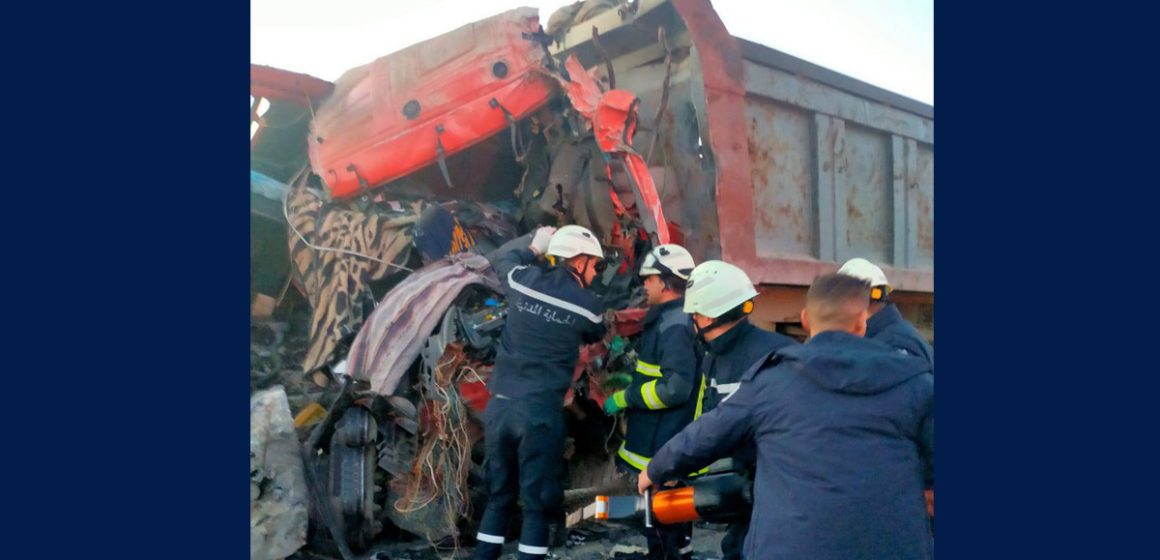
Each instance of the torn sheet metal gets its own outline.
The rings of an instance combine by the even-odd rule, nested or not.
[[[575,55],[571,55],[565,62],[568,78],[553,73],[568,96],[575,110],[591,123],[598,147],[610,157],[608,175],[618,170],[626,173],[637,199],[641,217],[646,231],[655,235],[660,244],[670,243],[672,236],[669,225],[666,220],[653,179],[644,160],[630,144],[636,128],[639,100],[634,93],[623,90],[612,90],[604,92],[597,81],[583,67]]]
[[[256,560],[286,558],[305,544],[308,519],[308,494],[300,445],[297,438],[286,394],[281,385],[256,393],[251,398],[251,470],[250,558]]]
[[[539,70],[545,56],[544,47],[532,36],[540,29],[536,9],[520,8],[474,23],[417,44],[345,73],[336,83],[336,92],[317,110],[308,141],[309,156],[313,169],[335,198],[352,197],[408,174],[444,159],[499,133],[546,103],[553,88],[551,82]]]
[[[461,291],[469,285],[481,285],[497,291],[501,288],[489,262],[483,256],[472,254],[458,254],[434,263],[414,272],[387,294],[374,311],[356,337],[348,354],[350,371],[355,378],[368,380],[375,392],[385,396],[392,396],[407,369],[420,354],[430,335]]]

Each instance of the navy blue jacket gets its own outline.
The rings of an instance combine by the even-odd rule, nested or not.
[[[905,353],[927,359],[933,371],[933,349],[926,340],[911,323],[904,319],[895,304],[890,303],[867,320],[866,338],[877,340]]]
[[[803,345],[786,347],[746,373],[736,394],[691,424],[658,452],[647,469],[651,479],[659,484],[712,463],[746,440],[755,441],[758,453],[751,530],[745,539],[745,557],[792,560],[925,559],[934,557],[924,497],[924,469],[933,473],[933,376],[925,359],[905,355],[880,342],[840,332],[822,332]]]
[[[535,261],[535,256],[529,248],[531,236],[527,235],[508,242],[488,257],[507,290],[508,311],[489,386],[490,393],[512,398],[536,398],[557,399],[561,404],[570,385],[581,345],[599,341],[605,332],[602,316],[603,308],[601,301],[595,294],[581,287],[576,278],[564,265],[546,269],[529,265]]]
[[[737,388],[742,377],[757,361],[765,358],[775,351],[787,346],[796,345],[797,341],[784,335],[765,330],[755,326],[746,319],[742,319],[738,324],[708,343],[702,362],[702,367],[707,385],[703,396],[702,413],[712,410],[724,399],[728,398]]]
[[[652,454],[693,419],[697,401],[695,390],[698,369],[694,332],[691,317],[683,312],[684,298],[651,307],[643,320],[643,333],[638,346],[638,358],[632,382],[625,392],[627,429],[625,440],[618,452],[620,462],[638,471],[643,470]]]

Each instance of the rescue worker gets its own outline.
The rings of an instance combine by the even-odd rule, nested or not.
[[[689,423],[693,418],[696,402],[695,385],[697,370],[697,357],[694,347],[695,337],[690,317],[683,312],[685,285],[696,263],[688,251],[679,245],[665,244],[654,248],[643,260],[640,271],[650,308],[643,321],[643,331],[638,348],[638,358],[629,388],[614,393],[605,400],[605,412],[611,416],[626,410],[627,432],[617,456],[618,468],[634,476],[645,468],[654,452]],[[673,560],[691,557],[692,523],[667,526],[658,524],[644,530],[651,559]]]
[[[933,369],[933,350],[926,340],[911,323],[904,319],[897,307],[889,298],[892,289],[885,274],[880,267],[863,258],[854,258],[847,261],[837,272],[855,277],[867,282],[871,287],[869,310],[870,318],[867,323],[866,337],[880,341],[902,352],[927,359]],[[928,473],[925,495],[927,503],[928,514],[933,518],[933,475]]]
[[[571,380],[581,344],[597,342],[605,335],[601,300],[589,289],[596,275],[604,269],[603,250],[597,238],[586,228],[570,224],[559,229],[543,228],[510,242],[493,252],[489,259],[507,288],[508,311],[489,386],[491,397],[485,412],[485,437],[488,502],[479,529],[475,554],[476,559],[495,559],[501,555],[509,520],[514,516],[517,497],[521,498],[523,519],[518,547],[519,559],[543,559],[548,553],[550,523],[562,505],[563,491],[561,480],[566,433],[563,415],[563,401]],[[544,253],[558,261],[547,269],[529,265]]]
[[[854,258],[844,263],[837,273],[856,277],[870,284],[871,288],[870,318],[867,324],[866,337],[881,341],[903,352],[924,358],[933,366],[933,349],[927,341],[912,324],[903,318],[896,305],[890,301],[891,286],[881,268],[862,258]]]
[[[865,338],[870,286],[857,278],[831,273],[813,281],[800,319],[811,337],[805,344],[784,347],[746,372],[738,390],[714,410],[695,421],[661,448],[637,481],[639,490],[670,481],[725,455],[748,440],[756,443],[757,463],[751,531],[745,539],[745,557],[787,560],[932,559],[933,544],[923,496],[923,469],[933,470],[933,377],[929,363],[920,357],[906,355],[879,341]]]
[[[691,275],[685,300],[684,311],[691,314],[700,337],[704,342],[704,355],[701,362],[704,383],[696,416],[714,409],[724,400],[729,398],[739,385],[741,375],[756,362],[778,349],[797,344],[793,338],[756,327],[746,318],[753,311],[753,299],[758,295],[750,279],[742,269],[721,261],[706,261],[696,268]],[[741,558],[743,542],[748,529],[748,521],[741,521],[730,524],[721,542],[723,560],[736,560]],[[756,458],[752,449],[743,447],[731,456],[738,466],[752,472]]]

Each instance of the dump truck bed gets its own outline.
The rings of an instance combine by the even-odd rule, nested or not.
[[[592,39],[593,26],[600,32],[599,44],[611,60],[618,88],[631,90],[641,96],[641,127],[650,127],[661,98],[666,54],[657,41],[657,27],[663,27],[674,56],[668,103],[659,122],[658,154],[651,160],[667,213],[687,232],[688,245],[698,259],[718,258],[739,264],[761,285],[807,286],[817,274],[834,271],[843,261],[859,255],[881,264],[897,290],[933,294],[933,107],[729,34],[707,1],[699,0],[641,1],[635,15],[610,10],[570,30],[555,49],[557,53],[575,53],[587,67],[606,64]],[[642,131],[633,142],[638,148],[650,145],[652,131]]]

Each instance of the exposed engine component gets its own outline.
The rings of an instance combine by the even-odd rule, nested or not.
[[[507,314],[507,301],[497,297],[488,297],[482,304],[469,308],[457,308],[457,316],[461,331],[468,346],[477,350],[483,351],[494,349],[494,345],[498,342]]]
[[[343,415],[336,426],[329,448],[329,494],[337,503],[342,519],[348,544],[354,550],[364,550],[384,525],[376,518],[381,507],[376,504],[376,494],[381,495],[381,487],[374,484],[378,453],[375,443],[378,435],[377,423],[369,410],[360,406],[352,406]]]
[[[395,425],[379,422],[379,439],[377,444],[378,454],[378,467],[392,477],[400,476],[411,470],[416,453],[416,434],[407,432],[399,427],[397,420]]]

